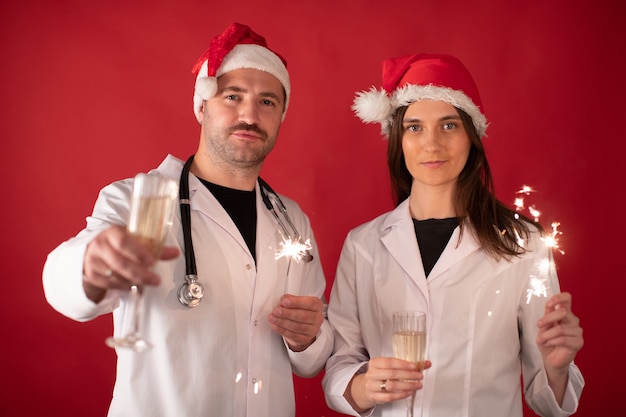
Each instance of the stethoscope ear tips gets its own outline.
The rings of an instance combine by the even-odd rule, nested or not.
[[[178,294],[178,298],[181,303],[182,304],[190,308],[196,307],[200,302],[204,295],[204,289],[202,285],[196,282],[185,282],[179,287]]]

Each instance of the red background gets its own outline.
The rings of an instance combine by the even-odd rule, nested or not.
[[[82,324],[64,318],[46,305],[41,286],[41,270],[48,252],[81,229],[101,186],[156,166],[168,152],[184,159],[196,149],[200,131],[192,113],[193,62],[207,48],[209,39],[235,20],[250,25],[288,60],[293,84],[292,102],[276,148],[264,167],[263,176],[279,191],[298,200],[313,221],[330,289],[343,238],[349,229],[392,207],[385,165],[386,143],[380,139],[377,126],[363,126],[349,110],[355,92],[380,84],[380,61],[386,57],[418,52],[446,52],[460,57],[478,82],[490,127],[485,142],[501,200],[512,203],[516,192],[524,183],[538,190],[530,198],[542,212],[541,220],[547,227],[553,219],[561,222],[563,255],[556,254],[563,289],[574,294],[574,308],[584,328],[586,345],[576,358],[587,382],[577,416],[614,416],[623,413],[621,382],[626,370],[623,359],[623,317],[624,271],[616,266],[624,248],[624,144],[625,4],[622,0],[476,1],[291,0],[219,2],[185,0],[119,1],[23,0],[0,5],[0,134],[4,204],[2,208],[0,317],[2,322],[0,412],[1,416],[105,416],[114,380],[114,354],[102,341],[112,332],[110,315]],[[298,417],[336,416],[325,407],[319,378],[297,381]]]

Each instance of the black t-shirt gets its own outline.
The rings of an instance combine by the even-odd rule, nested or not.
[[[200,180],[217,199],[229,215],[239,230],[253,257],[256,261],[255,245],[256,239],[256,225],[257,221],[256,202],[256,194],[255,190],[249,191],[238,190],[222,186],[200,179]]]
[[[459,218],[446,218],[444,219],[435,219],[419,220],[413,219],[414,226],[426,277],[429,275],[446,246],[454,230],[459,224]]]

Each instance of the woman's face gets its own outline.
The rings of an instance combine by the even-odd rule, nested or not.
[[[465,165],[471,148],[471,142],[457,111],[452,105],[439,101],[418,101],[408,106],[402,122],[402,148],[407,168],[413,179],[413,190],[437,187],[454,188],[458,177]]]

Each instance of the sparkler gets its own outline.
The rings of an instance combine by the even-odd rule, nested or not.
[[[303,260],[307,263],[313,261],[313,256],[310,251],[312,247],[309,239],[304,241],[291,219],[285,206],[280,198],[271,188],[266,182],[259,178],[259,184],[267,191],[261,193],[262,197],[264,203],[275,219],[278,227],[278,231],[283,241],[279,243],[280,247],[276,252],[275,259],[277,260],[287,255],[297,262]]]
[[[307,252],[313,248],[308,238],[305,242],[301,239],[295,240],[283,237],[283,241],[279,243],[280,249],[276,252],[275,259],[277,260],[285,256],[291,257],[293,259],[297,262],[299,262],[304,258],[311,255]]]
[[[551,222],[552,231],[551,235],[546,237],[542,238],[542,240],[547,246],[557,250],[562,254],[566,254],[559,246],[559,242],[557,236],[563,233],[558,230],[559,222]]]
[[[526,303],[529,304],[533,296],[547,298],[549,293],[550,285],[549,281],[551,264],[552,260],[544,259],[537,264],[529,277],[529,284],[527,290]],[[563,233],[557,229],[561,224],[555,221],[551,223],[552,231],[550,235],[540,238],[549,247],[557,250],[562,254],[566,253],[559,247],[558,236]],[[523,185],[521,189],[515,193],[520,196],[515,198],[514,203],[516,210],[515,217],[519,218],[519,212],[525,208],[525,197],[536,191],[531,186]],[[541,213],[534,205],[528,206],[528,211],[535,221],[539,223],[539,218]],[[516,231],[516,238],[519,245],[524,248],[524,242]]]
[[[560,223],[555,221],[551,223],[552,231],[551,236],[543,237],[541,239],[547,246],[557,250],[562,254],[566,253],[559,247],[558,236],[562,234],[562,232],[558,230]],[[525,208],[525,197],[536,191],[533,188],[527,185],[523,185],[521,189],[515,192],[522,197],[516,197],[514,201],[514,206],[516,207],[516,211],[519,212]],[[541,213],[534,205],[528,206],[528,211],[535,221],[539,223],[539,218]],[[516,237],[518,244],[523,247],[522,240],[516,232]],[[515,217],[519,219],[519,215],[516,212]]]

